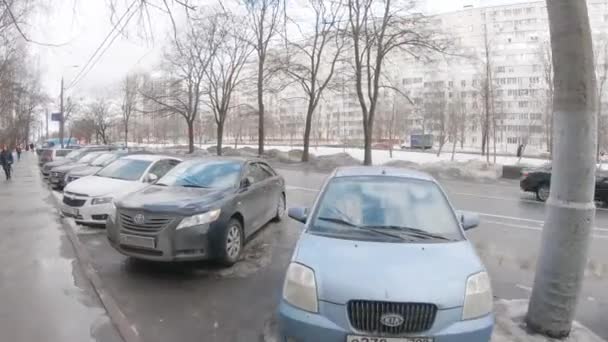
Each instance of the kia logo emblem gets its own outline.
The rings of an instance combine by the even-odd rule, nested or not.
[[[134,223],[140,225],[144,224],[145,220],[145,218],[143,214],[137,214],[134,218]]]
[[[404,323],[404,319],[401,315],[397,314],[389,313],[390,314],[385,314],[381,316],[380,321],[384,326],[391,327],[395,327],[399,326]]]

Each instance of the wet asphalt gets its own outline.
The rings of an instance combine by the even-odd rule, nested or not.
[[[122,256],[109,247],[103,229],[76,226],[66,220],[75,230],[79,240],[87,250],[107,292],[112,295],[142,341],[262,341],[270,325],[279,300],[283,275],[302,227],[286,217],[282,222],[269,224],[259,231],[247,244],[242,260],[231,268],[225,269],[211,262],[199,262],[166,264],[139,261]],[[14,336],[10,341],[52,341],[53,332],[69,334],[60,341],[86,341],[77,332],[86,330],[88,340],[113,341],[118,337],[112,327],[106,324],[100,329],[90,329],[105,316],[88,283],[79,276],[78,263],[73,261],[73,252],[61,229],[61,224],[34,165],[23,168],[23,179],[0,185],[2,231],[13,240],[2,239],[3,254],[0,281],[0,331],[5,332],[4,327],[12,327]],[[520,193],[517,182],[503,180],[493,183],[479,183],[456,180],[440,180],[456,209],[481,212],[481,226],[467,233],[490,272],[496,297],[509,299],[526,298],[530,295],[544,214],[544,205],[535,201],[532,195]],[[608,327],[604,324],[608,309],[608,210],[599,208],[586,271],[584,288],[576,318],[603,338],[608,338]],[[326,175],[291,169],[278,169],[287,181],[288,206],[310,206]],[[54,289],[69,285],[72,291],[62,291],[63,296],[53,295]],[[18,282],[11,287],[4,284],[17,278]],[[46,338],[36,340],[36,331]],[[99,331],[111,331],[106,335],[100,335]],[[37,304],[34,314],[29,311]],[[5,297],[10,305],[5,307]]]
[[[9,181],[5,180],[3,171],[0,178],[0,341],[35,342],[100,341],[117,342],[122,341],[100,303],[91,285],[83,275],[79,262],[75,257],[74,250],[62,227],[62,222],[54,205],[51,193],[42,181],[35,163],[37,159],[33,153],[24,153],[21,161],[15,163],[13,179]]]

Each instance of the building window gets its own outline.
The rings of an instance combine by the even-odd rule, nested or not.
[[[516,9],[513,10],[513,15],[521,15],[522,13],[522,9],[520,8]]]
[[[529,101],[519,101],[518,103],[518,107],[521,108],[528,108],[529,103],[527,102]]]
[[[527,96],[529,94],[528,89],[519,89],[518,95],[521,96]]]
[[[530,14],[533,13],[534,8],[533,7],[529,7],[527,8],[526,9],[526,14]]]
[[[505,68],[504,66],[500,66],[496,68],[496,72],[499,73],[503,73],[505,72]]]
[[[540,83],[540,78],[538,77],[530,77],[529,80],[530,84],[536,84]]]
[[[533,66],[533,72],[539,72],[541,70],[541,66],[536,64],[534,65]]]
[[[448,84],[449,87],[453,87],[453,81],[449,81]]]
[[[461,86],[464,87],[466,86],[466,80],[461,80]]]

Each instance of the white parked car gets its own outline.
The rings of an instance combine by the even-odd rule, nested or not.
[[[100,170],[94,175],[81,178],[69,183],[64,190],[62,213],[66,216],[75,218],[77,223],[92,225],[105,225],[106,220],[113,207],[112,200],[141,189],[158,180],[174,167],[182,161],[178,158],[161,155],[129,155],[113,162]]]

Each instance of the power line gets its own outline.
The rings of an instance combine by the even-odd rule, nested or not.
[[[134,0],[112,28],[101,43],[87,61],[81,70],[74,78],[70,84],[65,88],[66,90],[71,88],[77,84],[92,68],[99,60],[99,59],[112,44],[120,32],[125,27],[136,12],[137,11],[133,11],[123,26],[111,40],[109,44],[104,48],[104,46],[110,37],[116,32],[118,27],[124,19],[131,11],[133,7],[139,0]],[[101,54],[98,54],[102,48],[104,49]]]

